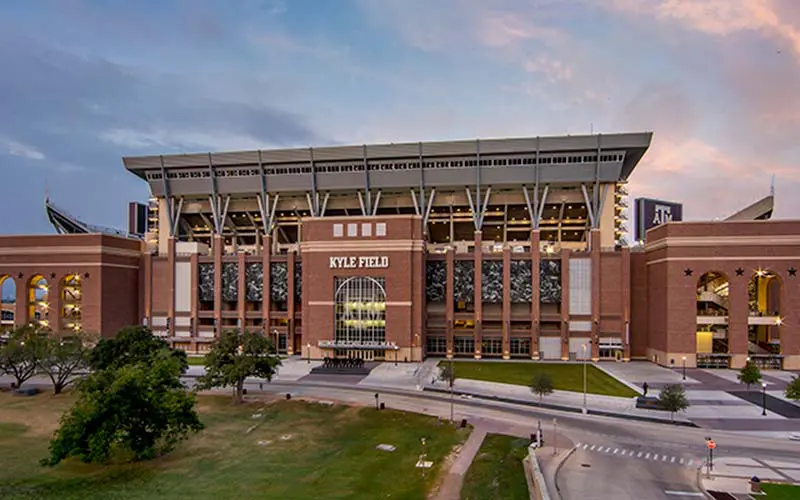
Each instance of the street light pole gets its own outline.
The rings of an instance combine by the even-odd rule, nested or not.
[[[449,363],[450,368],[449,373],[450,403],[450,418],[451,422],[454,422],[454,378],[455,380],[454,371],[454,365],[453,360],[454,359],[450,358]]]
[[[766,410],[766,391],[767,383],[765,382],[763,383],[762,384],[762,416],[766,416],[767,415]]]
[[[310,364],[310,354],[311,344],[309,343],[307,343],[307,364]]]
[[[583,353],[583,408],[582,412],[586,414],[588,413],[587,404],[587,368],[586,355],[587,347],[584,343],[582,347]]]
[[[684,356],[682,357],[683,367],[683,380],[686,380],[686,356]]]

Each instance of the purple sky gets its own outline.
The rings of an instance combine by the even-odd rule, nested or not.
[[[800,209],[800,146],[800,2],[793,0],[366,0],[323,2],[308,0],[210,0],[138,1],[43,0],[35,2],[3,2],[0,6],[0,173],[4,190],[0,208],[0,233],[51,233],[42,206],[46,183],[55,202],[91,223],[124,227],[126,201],[147,199],[147,185],[124,171],[119,158],[125,155],[350,143],[653,130],[653,146],[631,178],[631,194],[683,202],[685,219],[720,218],[768,194],[771,174],[776,174],[776,218],[795,218]]]

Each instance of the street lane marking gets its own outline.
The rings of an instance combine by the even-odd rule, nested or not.
[[[670,463],[674,463],[675,462],[675,458],[677,458],[673,456],[670,462]]]
[[[617,453],[619,449],[620,448],[615,448],[613,453],[616,454],[617,454]]]
[[[641,457],[643,453],[643,452],[640,451],[637,456],[637,458]]]
[[[648,452],[645,457],[645,459],[649,459],[651,454]]]
[[[667,461],[667,457],[668,459],[667,455],[663,455],[662,462]]]
[[[667,495],[681,496],[700,497],[705,497],[705,494],[701,492],[691,491],[680,491],[666,490],[663,492]]]
[[[679,461],[680,464],[684,464],[684,460],[682,457]]]
[[[592,445],[590,449],[590,451],[594,451],[595,449],[595,445]]]
[[[687,465],[690,466],[692,466],[694,462],[694,460],[692,459],[690,459]]]

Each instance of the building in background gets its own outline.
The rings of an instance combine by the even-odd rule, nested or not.
[[[654,199],[650,198],[636,198],[634,204],[634,218],[635,224],[634,241],[639,242],[643,242],[647,231],[659,225],[669,222],[679,222],[683,220],[683,205],[680,203]]]
[[[681,222],[681,204],[641,199],[646,244],[631,250],[627,243],[627,181],[651,143],[651,133],[634,133],[330,147],[124,158],[125,168],[149,183],[152,196],[148,206],[130,205],[130,235],[144,233],[142,239],[92,234],[89,226],[49,207],[59,231],[83,234],[0,238],[0,279],[16,286],[13,324],[38,323],[56,330],[98,330],[107,335],[122,323],[144,323],[175,347],[202,354],[225,328],[258,330],[273,338],[281,353],[306,357],[347,356],[373,360],[417,361],[427,356],[561,360],[580,359],[647,359],[666,365],[740,367],[749,356],[764,366],[800,367],[800,310],[789,306],[800,294],[794,279],[800,260],[800,222]]]

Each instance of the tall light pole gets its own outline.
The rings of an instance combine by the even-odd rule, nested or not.
[[[582,345],[583,357],[583,407],[582,411],[585,415],[588,413],[587,404],[587,362],[586,360],[587,346],[585,343]]]
[[[763,381],[762,386],[762,416],[766,416],[767,415],[766,410],[766,391],[767,383]]]
[[[310,364],[310,354],[311,344],[309,343],[307,343],[307,364]]]
[[[454,382],[455,378],[454,373],[454,367],[453,358],[451,357],[449,361],[449,375],[448,380],[449,378],[450,398],[450,418],[451,422],[454,422]]]
[[[683,380],[686,380],[686,356],[683,356],[682,359],[683,364],[682,368],[683,372]]]

